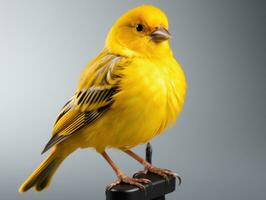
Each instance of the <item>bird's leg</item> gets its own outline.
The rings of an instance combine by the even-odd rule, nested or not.
[[[178,174],[167,169],[158,168],[152,165],[144,159],[130,150],[125,150],[124,152],[136,160],[144,166],[144,173],[147,173],[148,171],[159,175],[167,179],[167,176],[175,176],[178,180],[179,184],[181,184],[181,178]]]
[[[142,189],[146,189],[145,188],[141,183],[150,183],[151,181],[147,179],[141,178],[134,178],[126,176],[116,165],[108,155],[106,152],[101,153],[101,154],[110,165],[115,172],[118,178],[119,179],[115,181],[108,185],[108,189],[110,189],[116,185],[120,184],[122,182],[132,185],[134,185]]]

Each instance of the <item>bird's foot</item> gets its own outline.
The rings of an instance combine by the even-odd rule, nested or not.
[[[148,179],[142,178],[135,178],[129,177],[123,174],[122,174],[118,176],[118,180],[115,181],[108,185],[107,188],[108,190],[121,183],[126,183],[132,185],[134,185],[141,189],[145,190],[145,188],[141,183],[147,184],[152,182]]]
[[[168,176],[173,176],[177,178],[178,180],[178,184],[180,185],[182,181],[181,177],[176,173],[171,171],[171,170],[166,169],[158,168],[149,164],[150,165],[146,165],[145,168],[146,169],[142,172],[146,173],[149,172],[156,174],[165,178],[166,179],[168,179]]]

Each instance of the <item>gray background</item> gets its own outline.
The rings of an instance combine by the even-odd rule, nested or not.
[[[261,1],[226,0],[222,1],[160,0],[162,1],[144,1],[160,7],[168,14],[173,37],[171,44],[176,57],[181,63],[186,73],[188,84],[188,93],[185,107],[176,125],[165,133],[152,141],[154,149],[154,164],[178,171],[183,177],[183,184],[177,191],[169,195],[167,199],[200,200],[212,199],[219,200],[230,199],[235,200],[266,199],[266,49],[266,5]],[[127,10],[144,2],[125,0],[91,2],[87,1],[17,1],[0,1],[0,73],[1,104],[0,121],[0,154],[1,158],[0,173],[0,199],[6,200],[13,199],[37,200],[56,199],[75,199],[79,200],[92,199],[103,200],[105,185],[115,178],[113,171],[93,149],[80,150],[69,157],[63,164],[55,176],[50,188],[41,193],[32,191],[22,194],[17,193],[18,187],[44,157],[39,154],[50,137],[51,129],[59,109],[72,94],[80,73],[84,67],[103,47],[106,34],[113,22]],[[129,174],[142,168],[139,164],[118,151],[110,150],[110,154],[123,170]],[[143,155],[144,145],[134,149]]]

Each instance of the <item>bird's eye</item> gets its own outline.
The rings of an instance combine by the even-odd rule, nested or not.
[[[145,27],[141,24],[137,24],[136,26],[136,30],[139,32],[142,32],[144,28]]]

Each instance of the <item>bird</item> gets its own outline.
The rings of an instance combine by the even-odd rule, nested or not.
[[[143,178],[135,178],[127,176],[110,157],[106,151],[110,149],[117,149],[125,153],[144,166],[145,172],[154,173],[164,177],[169,175],[176,176],[177,174],[167,169],[156,167],[131,150],[135,146],[146,143],[163,132],[170,126],[174,124],[184,105],[186,93],[186,80],[184,72],[181,66],[174,56],[170,44],[171,35],[169,31],[167,15],[159,8],[152,5],[141,5],[131,9],[120,16],[110,29],[107,35],[103,49],[83,70],[73,95],[61,109],[55,121],[52,131],[52,135],[41,154],[50,151],[47,157],[19,188],[19,192],[24,192],[32,188],[37,191],[41,191],[49,186],[52,178],[58,168],[65,158],[78,149],[93,148],[107,161],[116,174],[117,179],[109,185],[110,189],[121,182],[140,187],[151,181]]]

